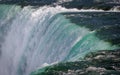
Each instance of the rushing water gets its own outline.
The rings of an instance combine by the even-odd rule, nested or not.
[[[57,14],[63,12],[78,12],[81,10],[73,9],[66,9],[59,6],[55,7],[43,6],[45,7],[36,8],[29,6],[23,7],[25,8],[20,8],[19,6],[9,5],[0,5],[0,75],[28,75],[33,71],[39,68],[44,66],[46,64],[50,64],[65,61],[75,61],[79,59],[80,58],[84,57],[85,54],[91,51],[103,50],[107,50],[116,49],[120,47],[116,45],[113,45],[110,43],[100,39],[94,34],[96,34],[96,30],[91,31],[91,30],[83,26],[81,26],[71,22],[71,21],[61,14]]]

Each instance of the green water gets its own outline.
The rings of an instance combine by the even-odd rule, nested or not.
[[[87,53],[91,52],[95,52],[101,50],[109,50],[118,49],[119,47],[118,45],[114,44],[111,43],[113,42],[104,41],[109,38],[102,39],[97,36],[97,28],[94,29],[96,30],[91,30],[88,26],[87,28],[83,23],[87,23],[86,20],[83,20],[83,15],[86,19],[90,17],[81,14],[81,12],[76,12],[82,15],[77,15],[77,18],[76,17],[76,14],[71,15],[69,11],[68,10],[70,9],[66,9],[62,7],[51,7],[47,6],[38,8],[27,6],[23,8],[20,8],[20,6],[12,5],[0,5],[0,51],[1,55],[0,64],[0,74],[3,75],[28,75],[32,72],[38,69],[44,67],[44,64],[50,65],[54,63],[67,62],[71,62],[78,61],[83,58]],[[92,17],[96,15],[98,15],[97,14],[90,12],[89,11],[89,15],[95,14],[95,15],[91,16],[92,20],[93,21],[89,21],[88,25],[91,24],[95,24],[98,25],[99,23],[96,24],[96,18]],[[76,23],[70,19],[72,18],[66,16],[70,16],[75,17],[75,19],[79,19],[81,20],[76,22],[79,22],[84,21],[82,24],[78,23]],[[59,11],[60,9],[63,11],[67,11],[69,12],[65,15],[64,15]],[[100,14],[105,14],[106,16],[106,13],[102,13],[100,12],[99,18],[100,16],[104,16]],[[100,32],[98,33],[102,34],[105,32]],[[98,21],[101,23],[102,21],[103,20]],[[40,69],[40,73],[42,71],[44,71]],[[74,10],[71,9],[73,13]],[[95,23],[91,23],[91,22],[95,22]],[[111,33],[112,35],[115,33]]]

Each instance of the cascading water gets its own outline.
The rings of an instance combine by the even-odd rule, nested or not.
[[[52,41],[56,40],[54,39],[62,36],[57,36],[58,35],[63,33],[59,32],[56,35],[56,36],[53,36],[57,28],[63,23],[65,23],[66,22],[62,22],[61,24],[56,25],[60,19],[59,17],[53,24],[49,22],[52,22],[52,19],[51,19],[54,14],[58,12],[58,8],[51,8],[45,7],[37,9],[31,9],[31,7],[26,7],[18,13],[14,18],[14,19],[11,24],[11,26],[8,32],[6,37],[5,38],[5,42],[1,45],[3,45],[2,48],[1,53],[2,51],[1,62],[1,74],[8,75],[18,75],[16,74],[25,75],[27,72],[27,74],[34,70],[41,65],[46,62],[49,63],[55,62],[56,61],[61,60],[63,59],[59,57],[55,57],[57,58],[51,60],[51,59],[53,56],[53,54],[51,55],[52,57],[48,57],[47,54],[49,49],[54,50],[56,50],[56,48],[50,48],[52,44],[52,43],[56,45],[57,41],[55,42]],[[49,37],[53,38],[53,40],[47,39]],[[64,40],[68,38],[68,36],[66,36]],[[54,28],[54,25],[58,27]],[[51,27],[55,29],[54,30],[52,29],[51,28]],[[40,52],[40,54],[36,54],[39,52]],[[28,64],[32,64],[33,65],[28,65]],[[34,63],[36,60],[36,64]],[[9,63],[8,65],[7,63],[8,61]],[[5,64],[6,63],[6,65],[2,65]],[[60,9],[63,10],[65,9]],[[60,28],[59,30],[61,31]],[[62,42],[61,40],[60,42]],[[63,29],[64,31],[64,28]],[[48,44],[50,45],[47,45]],[[45,58],[46,57],[48,58]],[[34,59],[31,59],[32,58]],[[46,59],[43,59],[44,58]]]
[[[112,46],[110,43],[101,40],[95,36],[95,31],[90,31],[88,28],[82,27],[70,22],[70,20],[65,18],[65,16],[56,13],[75,11],[79,11],[75,9],[66,9],[58,6],[56,7],[52,7],[46,6],[38,8],[34,8],[29,6],[25,7],[22,9],[18,6],[11,7],[11,9],[9,5],[5,7],[10,10],[8,12],[7,10],[0,6],[0,11],[4,11],[6,13],[0,13],[0,16],[5,15],[7,15],[5,17],[1,18],[0,18],[0,54],[0,75],[28,75],[33,71],[43,66],[45,63],[50,64],[55,62],[68,61],[73,61],[77,60],[81,57],[82,57],[87,53],[91,51],[116,49],[118,47],[115,45]],[[6,24],[1,24],[3,22],[8,23]],[[15,13],[10,13],[13,12],[14,9]],[[5,39],[4,40],[4,41],[1,40]]]

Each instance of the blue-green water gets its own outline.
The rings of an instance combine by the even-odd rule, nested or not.
[[[61,13],[62,12],[76,12],[76,11],[80,13],[80,10],[72,9],[66,9],[62,7],[56,6],[58,7],[51,7],[47,6],[36,8],[29,6],[23,7],[25,8],[20,8],[20,6],[12,5],[0,5],[0,75],[28,75],[39,68],[43,67],[44,65],[49,64],[68,61],[76,61],[81,58],[82,58],[88,53],[92,51],[118,49],[119,47],[119,42],[116,46],[116,44],[112,44],[112,42],[105,41],[97,36],[97,28],[96,30],[92,30],[85,26],[77,23],[75,23],[70,20],[72,18],[66,18],[67,14],[66,16]],[[105,17],[110,15],[108,15],[106,13]],[[91,16],[87,17],[87,15],[86,18],[93,17]],[[100,13],[104,14],[104,11]],[[85,15],[80,15],[84,16],[85,18]],[[116,36],[119,36],[119,32],[118,35]],[[116,35],[116,34],[117,33],[113,34]],[[70,15],[73,16],[75,15]],[[115,23],[118,24],[120,23]]]

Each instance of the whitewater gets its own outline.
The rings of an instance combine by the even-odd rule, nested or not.
[[[69,12],[84,12],[93,11],[100,12],[98,11],[105,12],[102,10],[87,10],[81,9],[83,10],[73,9],[67,9],[63,7],[59,6],[54,7],[46,6],[41,7],[37,8],[31,6],[27,6],[23,8],[19,6],[13,5],[0,5],[0,12],[1,10],[0,17],[0,75],[29,75],[29,74],[37,69],[49,64],[56,63],[64,61],[76,61],[80,58],[84,57],[88,52],[92,51],[103,50],[107,50],[116,49],[119,47],[115,45],[112,45],[108,42],[101,40],[97,37],[95,36],[96,30],[92,31],[85,27],[79,26],[74,23],[71,23],[70,20],[60,14],[60,13]],[[73,16],[75,15],[70,15]]]

